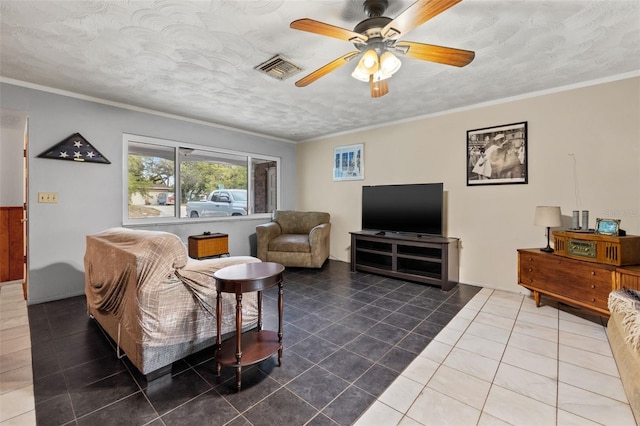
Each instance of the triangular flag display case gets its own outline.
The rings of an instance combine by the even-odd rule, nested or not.
[[[96,149],[79,133],[75,133],[50,148],[37,156],[38,158],[44,158],[75,161],[80,162],[88,162],[95,163],[110,164],[110,161],[107,159]]]

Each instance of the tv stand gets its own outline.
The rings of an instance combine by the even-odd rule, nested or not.
[[[380,235],[372,231],[351,232],[351,271],[357,271],[368,272],[405,280],[438,286],[447,291],[454,287],[458,282],[458,251],[459,239],[455,238],[405,234]]]

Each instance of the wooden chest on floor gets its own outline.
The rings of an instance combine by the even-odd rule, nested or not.
[[[208,234],[189,236],[188,241],[189,256],[196,259],[225,255],[229,255],[228,242],[228,235],[223,233],[211,233],[213,234]]]

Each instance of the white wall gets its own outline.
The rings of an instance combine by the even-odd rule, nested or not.
[[[324,210],[332,214],[331,257],[349,261],[350,231],[360,230],[361,190],[362,185],[405,183],[443,182],[448,200],[447,235],[461,238],[460,282],[513,291],[525,291],[517,285],[517,248],[546,246],[545,230],[533,225],[535,205],[561,205],[566,227],[571,226],[571,210],[590,210],[591,227],[597,217],[622,218],[621,227],[631,234],[640,235],[640,77],[628,79],[472,109],[310,142],[298,145],[298,208],[302,210]],[[475,129],[524,121],[528,122],[529,184],[466,187],[466,131]],[[335,146],[364,143],[365,180],[335,183],[332,179],[332,157]],[[371,111],[376,111],[373,98]]]
[[[24,136],[26,120],[26,114],[19,112],[2,109],[0,112],[0,206],[21,206],[23,203],[23,156]]]
[[[3,108],[26,112],[29,118],[29,146],[30,150],[29,177],[29,304],[79,295],[84,293],[84,266],[85,236],[112,227],[121,226],[123,206],[123,132],[273,156],[281,158],[281,192],[283,208],[295,208],[296,145],[291,143],[175,119],[130,110],[65,96],[2,83],[0,87]],[[205,230],[228,233],[231,254],[245,255],[251,253],[256,224],[268,219],[188,223],[154,228],[174,232],[184,239],[189,235],[201,233]],[[80,133],[112,163],[108,165],[36,158],[37,155],[75,132]],[[37,203],[37,192],[58,192],[58,204]],[[8,177],[3,173],[0,177],[3,181]]]

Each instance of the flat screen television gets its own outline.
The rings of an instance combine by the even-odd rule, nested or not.
[[[417,234],[422,235],[443,236],[443,183],[425,183],[423,184],[411,184],[363,186],[362,191],[362,230],[378,231]]]

